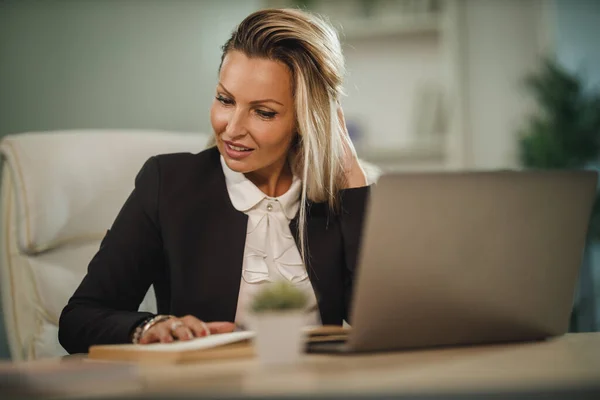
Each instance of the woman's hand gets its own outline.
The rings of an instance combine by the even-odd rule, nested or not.
[[[344,145],[344,167],[346,178],[346,185],[345,189],[367,186],[366,176],[359,163],[356,151],[349,136],[346,126],[345,119],[341,105],[338,108],[338,116],[342,129],[342,138]]]
[[[146,331],[139,341],[140,344],[161,343],[168,343],[176,340],[180,340],[184,341],[199,337],[215,334],[232,332],[235,328],[235,324],[228,322],[214,322],[206,323],[191,315],[180,318],[170,318],[155,325]]]

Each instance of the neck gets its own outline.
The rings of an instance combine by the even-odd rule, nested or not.
[[[256,185],[262,192],[271,197],[277,197],[282,195],[288,191],[292,183],[293,177],[290,165],[287,161],[287,157],[282,160],[262,169],[245,174],[246,178]]]

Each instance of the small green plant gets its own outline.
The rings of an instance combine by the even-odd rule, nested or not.
[[[251,310],[255,313],[263,313],[273,311],[282,311],[303,310],[307,305],[308,300],[305,293],[290,283],[285,281],[276,282],[257,293],[251,304]]]
[[[521,131],[520,154],[523,165],[527,167],[553,169],[568,168],[581,168],[591,162],[597,162],[600,154],[600,93],[597,89],[585,90],[584,83],[578,75],[569,72],[556,62],[546,59],[539,71],[526,77],[525,86],[538,102],[538,112],[530,116],[525,129]]]
[[[586,90],[584,81],[576,74],[570,73],[555,61],[546,58],[539,70],[525,78],[525,87],[533,96],[537,102],[538,108],[537,112],[531,115],[520,133],[519,149],[521,162],[524,167],[538,169],[582,169],[590,165],[597,166],[600,159],[600,90],[594,88]],[[596,196],[590,226],[590,237],[600,241],[600,196]]]
[[[524,167],[536,169],[575,169],[598,168],[600,160],[600,91],[598,87],[587,87],[586,82],[577,74],[571,73],[554,60],[546,59],[539,70],[525,79],[525,87],[537,102],[537,111],[530,116],[520,135],[519,145],[521,162]],[[583,322],[593,319],[595,312],[593,283],[580,278],[577,299],[572,310],[570,328],[572,332],[595,330],[595,323]],[[590,254],[590,243],[600,241],[600,195],[596,195],[589,227],[587,248],[585,254]],[[586,255],[581,268],[581,277],[593,275],[590,255]]]

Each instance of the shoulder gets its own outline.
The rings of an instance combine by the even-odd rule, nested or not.
[[[147,160],[138,175],[136,182],[142,180],[155,179],[161,182],[171,182],[180,181],[184,182],[193,180],[195,182],[203,181],[214,175],[221,172],[221,168],[219,159],[220,155],[217,147],[211,147],[199,153],[173,153],[156,155]]]
[[[197,154],[187,153],[177,153],[163,154],[155,156],[153,158],[160,173],[161,177],[170,177],[192,175],[200,175],[204,176],[208,173],[210,173],[220,169],[220,164],[219,159],[220,155],[216,147],[211,147]]]
[[[219,176],[222,172],[219,159],[220,155],[217,147],[213,147],[196,154],[190,153],[173,153],[156,155],[148,159],[136,177],[135,184],[136,188],[150,188],[150,191],[161,192],[165,190],[170,191],[180,189],[186,189],[206,183],[213,180]]]

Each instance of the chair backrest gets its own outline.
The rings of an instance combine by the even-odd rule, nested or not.
[[[0,280],[4,319],[12,359],[16,361],[57,356],[65,354],[57,339],[58,321],[62,309],[84,276],[89,262],[99,247],[99,243],[132,189],[135,176],[145,161],[153,155],[178,152],[196,153],[204,149],[209,139],[208,134],[153,131],[110,130],[82,130],[26,133],[7,136],[1,141],[0,150],[4,159],[2,175],[0,206]],[[140,309],[156,310],[154,295],[150,290]]]

